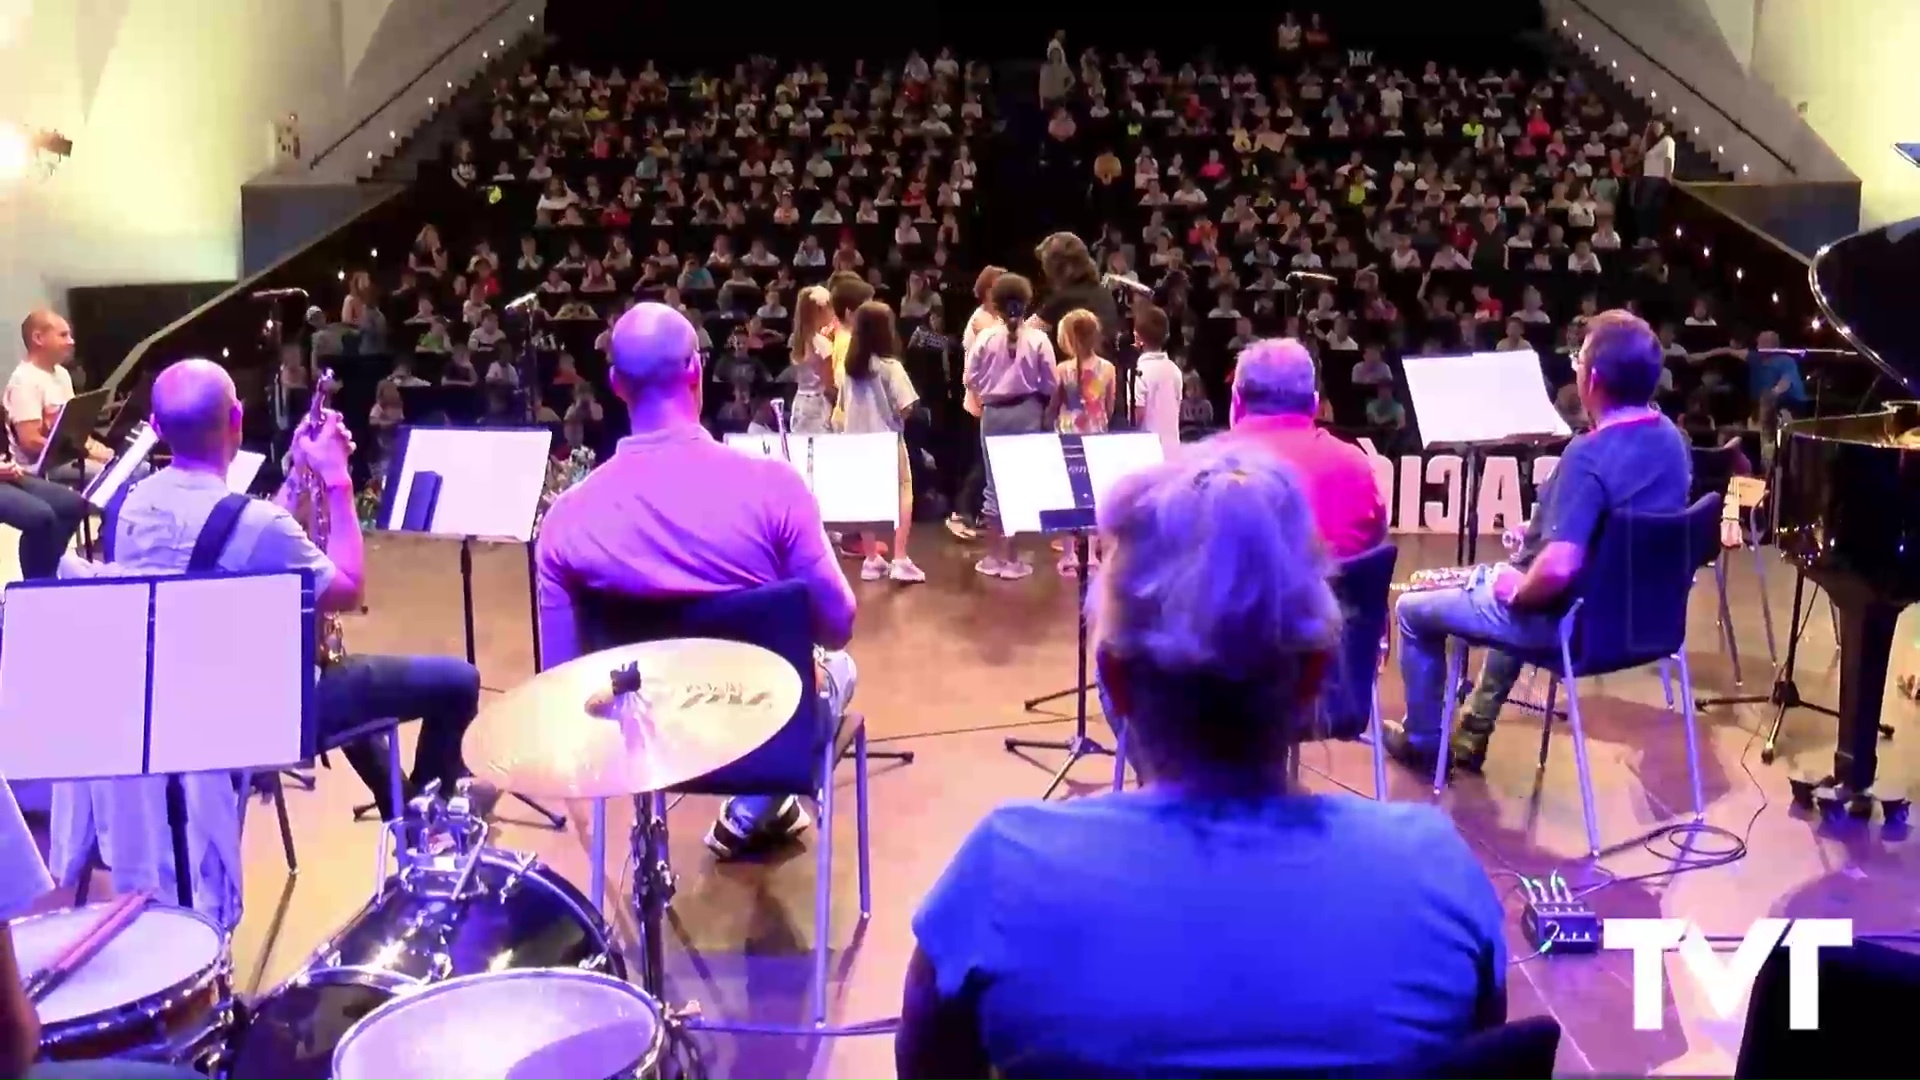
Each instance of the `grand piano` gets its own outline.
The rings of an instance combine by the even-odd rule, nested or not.
[[[1920,399],[1920,382],[1920,311],[1914,283],[1920,281],[1920,218],[1848,237],[1820,250],[1809,273],[1813,294],[1833,326],[1879,369],[1877,384],[1891,400],[1868,411],[1793,421],[1783,428],[1774,494],[1776,534],[1781,551],[1829,595],[1838,617],[1837,633],[1841,655],[1837,745],[1830,774],[1795,778],[1795,800],[1843,807],[1863,818],[1879,806],[1891,822],[1905,818],[1906,792],[1877,781],[1879,742],[1888,731],[1880,721],[1897,619],[1906,606],[1920,601]]]

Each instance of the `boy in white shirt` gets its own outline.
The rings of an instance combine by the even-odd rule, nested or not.
[[[1169,330],[1169,321],[1166,312],[1156,305],[1141,305],[1135,309],[1133,319],[1135,336],[1141,350],[1137,363],[1134,399],[1134,420],[1137,429],[1155,433],[1160,438],[1165,456],[1172,456],[1180,447],[1180,413],[1183,390],[1183,374],[1165,351]]]

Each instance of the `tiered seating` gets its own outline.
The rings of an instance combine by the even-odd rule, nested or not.
[[[855,72],[836,84],[820,65],[782,70],[763,57],[738,67],[729,78],[667,76],[648,61],[634,73],[531,68],[495,87],[492,115],[459,145],[444,177],[446,214],[423,226],[403,271],[393,273],[388,310],[394,352],[418,351],[415,372],[429,385],[403,390],[409,420],[441,412],[458,421],[483,411],[482,395],[442,377],[471,381],[504,346],[496,329],[505,303],[528,292],[546,317],[540,342],[542,387],[588,398],[603,380],[606,327],[639,298],[680,305],[702,327],[713,379],[737,391],[709,394],[724,426],[743,427],[785,361],[784,341],[796,292],[840,269],[859,271],[908,318],[908,335],[951,293],[959,304],[973,277],[964,253],[971,231],[977,143],[989,131],[982,88],[948,56],[930,64],[914,56],[899,71]],[[482,377],[493,388],[494,411],[505,411],[507,364]],[[470,350],[471,365],[452,362]]]
[[[1067,143],[1092,174],[1089,201],[1105,229],[1098,254],[1107,272],[1130,272],[1154,287],[1179,326],[1189,368],[1202,374],[1218,404],[1223,402],[1233,353],[1245,339],[1282,333],[1309,339],[1319,352],[1330,422],[1393,444],[1411,437],[1403,413],[1376,386],[1397,384],[1399,357],[1407,352],[1532,347],[1555,388],[1568,384],[1582,315],[1608,306],[1634,306],[1657,325],[1672,324],[1675,385],[1667,400],[1677,413],[1691,399],[1706,426],[1747,420],[1745,376],[1716,371],[1700,356],[1730,343],[1709,318],[1681,321],[1695,300],[1652,236],[1638,236],[1628,202],[1647,119],[1613,113],[1579,76],[1540,68],[1469,75],[1434,63],[1404,71],[1324,43],[1303,45],[1263,73],[1082,54],[1070,125],[1056,118],[1048,136]],[[1288,289],[1290,270],[1331,276],[1297,281]]]

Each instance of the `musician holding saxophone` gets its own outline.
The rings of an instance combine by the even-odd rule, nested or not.
[[[330,615],[359,609],[364,583],[364,550],[349,467],[354,445],[339,415],[319,408],[294,433],[289,481],[273,502],[230,495],[225,478],[241,442],[242,410],[231,376],[213,361],[194,359],[175,363],[160,374],[153,388],[153,425],[172,453],[172,464],[135,485],[112,513],[110,559],[135,570],[183,570],[202,541],[218,552],[217,569],[233,572],[305,569],[314,572],[319,608]],[[474,666],[452,656],[328,656],[315,688],[321,746],[329,746],[329,735],[389,716],[422,720],[409,791],[438,780],[448,787],[466,774],[460,755],[461,738],[477,711],[480,679]],[[392,816],[387,758],[372,739],[338,747],[374,796],[383,816]],[[318,518],[326,526],[308,534]]]

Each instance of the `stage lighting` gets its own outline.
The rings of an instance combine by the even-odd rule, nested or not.
[[[54,130],[31,130],[16,125],[0,123],[0,179],[16,179],[31,171],[38,171],[43,177],[49,174],[65,159],[71,155],[74,148],[72,140]]]

